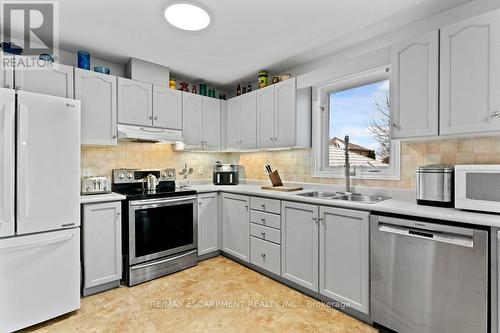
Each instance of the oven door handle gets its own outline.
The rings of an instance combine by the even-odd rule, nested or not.
[[[196,196],[188,196],[190,197],[186,197],[167,199],[153,199],[147,200],[131,201],[130,204],[132,206],[142,206],[154,204],[172,203],[176,202],[180,202],[196,200]]]
[[[144,264],[137,265],[130,267],[132,271],[133,270],[141,269],[145,268],[168,262],[179,259],[186,256],[191,255],[197,252],[197,249],[190,251],[179,255],[174,257],[172,257],[165,259],[157,261],[151,262]]]

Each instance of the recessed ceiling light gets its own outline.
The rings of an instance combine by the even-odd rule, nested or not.
[[[188,3],[174,3],[166,8],[164,14],[166,20],[172,25],[178,28],[183,30],[194,31],[205,29],[209,25],[211,20],[209,14],[203,9],[196,5]]]

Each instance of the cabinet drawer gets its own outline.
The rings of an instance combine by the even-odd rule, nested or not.
[[[264,226],[257,224],[251,223],[250,228],[250,234],[255,237],[258,238],[269,241],[279,244],[281,243],[281,234],[280,230],[275,229]]]
[[[253,237],[249,237],[251,238],[251,263],[256,265],[277,275],[281,275],[281,246],[270,242]]]
[[[281,204],[279,200],[255,197],[251,197],[250,200],[251,209],[267,212],[278,214],[282,213],[281,212]]]
[[[282,216],[273,214],[261,212],[259,211],[251,210],[250,215],[250,220],[251,222],[270,227],[278,229],[282,228],[281,227],[281,217]]]

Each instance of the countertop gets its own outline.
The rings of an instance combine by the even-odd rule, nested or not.
[[[81,204],[94,203],[117,201],[125,200],[126,198],[125,196],[117,193],[112,192],[112,193],[103,194],[99,194],[80,196],[80,202]]]
[[[305,203],[319,205],[330,206],[375,212],[381,212],[436,219],[454,222],[495,227],[500,227],[500,214],[493,214],[464,211],[453,208],[446,208],[429,206],[417,205],[415,199],[407,196],[398,197],[389,195],[392,199],[372,204],[340,201],[328,199],[301,197],[296,194],[310,191],[318,189],[312,187],[308,188],[304,185],[304,190],[293,192],[280,192],[261,189],[261,185],[245,184],[226,186],[218,186],[211,184],[205,185],[192,185],[192,188],[199,193],[217,192],[219,191],[227,193],[264,197]],[[323,186],[320,190],[326,190]]]

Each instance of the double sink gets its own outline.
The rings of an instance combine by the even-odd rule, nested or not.
[[[327,199],[345,201],[358,202],[362,203],[371,204],[379,202],[390,199],[389,197],[380,196],[372,195],[365,195],[356,193],[338,192],[311,191],[313,192],[308,192],[296,194],[298,196],[314,198]]]

